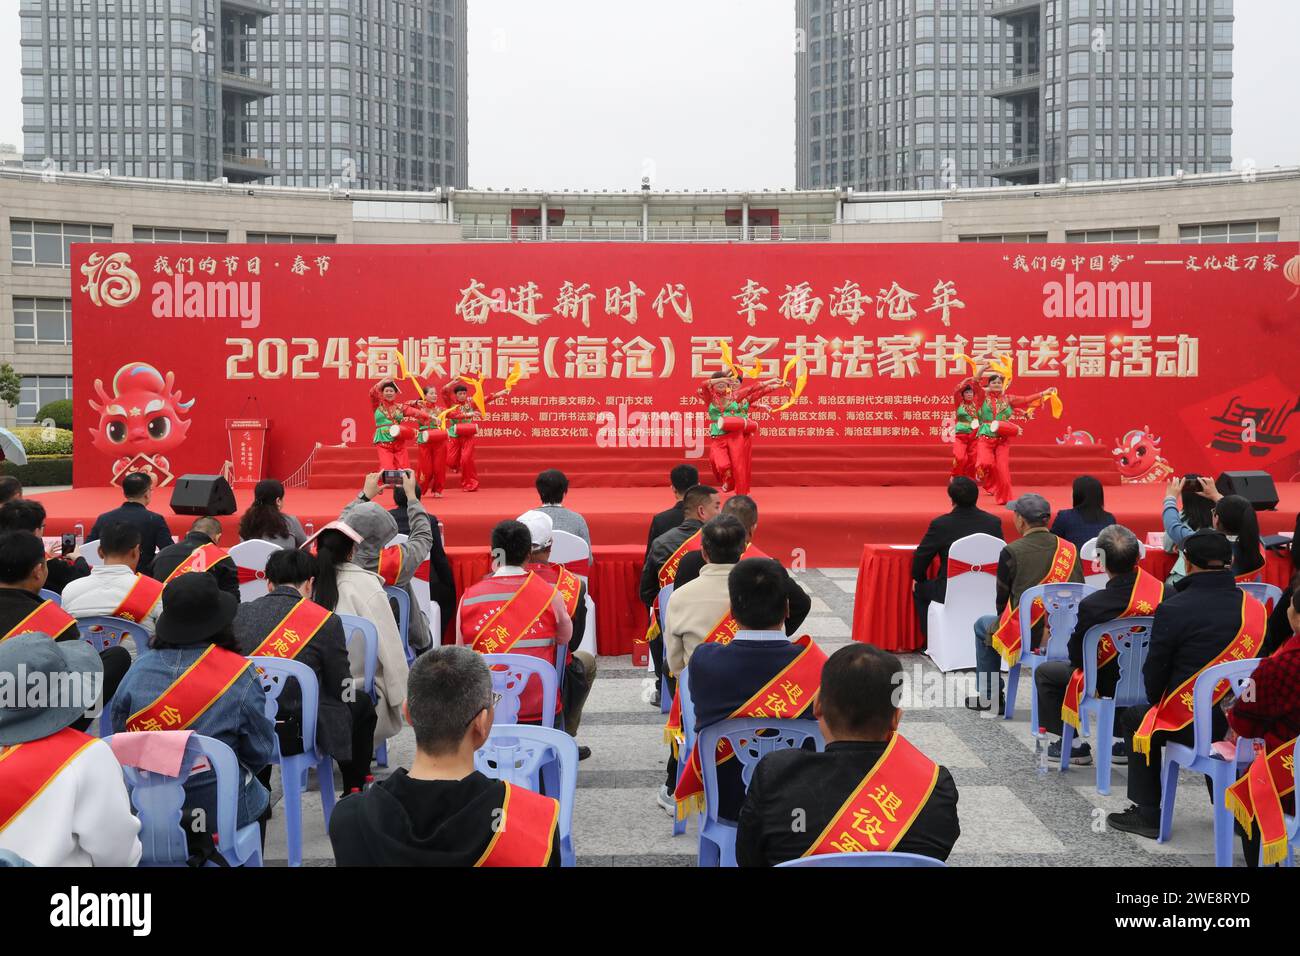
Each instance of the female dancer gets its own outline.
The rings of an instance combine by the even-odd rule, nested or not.
[[[483,377],[475,378],[463,374],[444,385],[440,391],[447,408],[442,414],[448,439],[447,463],[451,470],[460,472],[462,491],[475,492],[479,487],[474,452],[474,439],[478,431],[476,422],[486,417],[485,406],[508,395],[513,382],[507,379],[507,387],[487,397],[483,396]]]
[[[1054,414],[1059,417],[1059,402],[1056,388],[1050,388],[1030,396],[1013,396],[1005,394],[1005,385],[1010,376],[1009,360],[1006,364],[995,365],[985,370],[981,377],[985,398],[979,409],[976,449],[975,477],[986,491],[992,493],[997,504],[1004,504],[1010,499],[1012,490],[1009,460],[1010,441],[1024,430],[1016,422],[1032,419],[1037,408],[1045,401],[1052,401]]]
[[[752,443],[759,426],[749,417],[752,410],[767,410],[765,406],[752,402],[787,385],[781,378],[758,379],[743,387],[731,372],[719,371],[701,383],[698,393],[706,405],[710,426],[710,463],[722,491],[733,491],[738,494],[749,494],[752,471]]]
[[[418,412],[408,403],[399,403],[398,396],[400,391],[397,383],[391,379],[385,379],[371,388],[369,394],[374,409],[375,431],[373,438],[379,460],[380,470],[404,470],[410,467],[407,446],[417,435]]]

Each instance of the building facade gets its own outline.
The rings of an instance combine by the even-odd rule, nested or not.
[[[98,172],[135,177],[321,187],[337,182],[344,188],[419,190],[468,185],[466,0],[368,0],[348,4],[295,0],[22,0],[20,11],[25,166],[48,171]]]
[[[1231,168],[1233,0],[797,0],[796,109],[796,181],[799,188],[847,187],[862,190],[903,190],[1128,178],[1222,171]]]

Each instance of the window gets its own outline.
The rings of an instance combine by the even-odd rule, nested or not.
[[[146,243],[227,243],[227,232],[223,230],[186,229],[140,226],[135,226],[133,232],[134,242]]]
[[[959,242],[998,243],[1047,243],[1047,233],[1028,233],[1026,234],[997,234],[981,235],[959,236]]]
[[[39,376],[23,376],[20,392],[20,401],[16,411],[18,424],[30,424],[34,422],[37,411],[49,402],[72,398],[72,376],[37,375]]]
[[[1066,232],[1066,241],[1073,243],[1120,243],[1155,244],[1159,242],[1159,227],[1139,227],[1139,228],[1091,230],[1070,232]]]
[[[1280,220],[1274,220],[1210,223],[1180,226],[1180,242],[1186,244],[1236,243],[1251,242],[1277,242],[1279,238]]]
[[[71,343],[71,304],[69,299],[51,298],[25,298],[15,297],[13,301],[15,328],[15,342],[66,345]]]
[[[75,242],[110,242],[112,238],[112,226],[70,223],[11,220],[12,260],[15,265],[70,267],[70,245]]]
[[[246,241],[251,244],[331,244],[336,242],[336,236],[328,235],[290,234],[255,232],[248,232]]]

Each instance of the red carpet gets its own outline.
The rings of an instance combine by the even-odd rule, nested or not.
[[[788,564],[800,557],[805,567],[857,567],[864,543],[909,544],[917,542],[931,518],[950,507],[943,487],[814,488],[779,486],[754,489],[761,515],[756,538],[764,550]],[[596,545],[644,544],[650,515],[671,505],[671,492],[664,488],[616,487],[574,487],[566,503],[586,516]],[[485,547],[494,522],[517,515],[537,503],[531,488],[488,488],[472,495],[451,489],[443,499],[427,499],[426,504],[444,523],[448,546]],[[78,521],[88,530],[97,515],[121,503],[120,493],[112,487],[36,494],[48,511],[47,535],[71,532]],[[1163,486],[1127,485],[1107,488],[1107,508],[1123,523],[1142,535],[1159,529]],[[348,490],[290,490],[286,499],[286,510],[317,526],[333,518],[360,484]],[[1264,534],[1293,530],[1300,505],[1300,482],[1279,486],[1281,501],[1278,511],[1260,513]],[[1070,506],[1070,488],[1066,482],[1035,486],[1021,480],[1017,488],[1044,493],[1056,508]],[[152,505],[178,534],[194,519],[170,514],[168,490],[161,491]],[[252,493],[242,489],[237,495],[240,509],[247,507]],[[237,517],[222,519],[233,538]],[[994,508],[986,497],[983,507]]]

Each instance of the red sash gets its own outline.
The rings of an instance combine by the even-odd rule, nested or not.
[[[581,582],[576,574],[570,571],[563,565],[539,564],[529,564],[524,569],[536,572],[545,579],[553,581],[556,590],[560,595],[568,614],[572,618],[578,607],[578,603],[581,590]]]
[[[679,756],[679,745],[681,737],[681,688],[679,679],[664,730],[664,741],[669,744],[675,758]],[[735,637],[740,627],[729,609],[705,637],[702,643],[712,643],[729,644]]]
[[[0,833],[35,800],[75,757],[96,739],[69,727],[41,739],[8,747],[0,757]]]
[[[198,547],[185,558],[167,577],[163,583],[169,583],[180,575],[186,573],[205,571],[214,566],[220,561],[229,559],[229,554],[216,545],[210,543]]]
[[[293,660],[331,616],[330,611],[304,597],[294,605],[282,620],[275,626],[264,640],[249,656],[254,657],[263,656]]]
[[[161,598],[164,587],[163,583],[146,575],[138,574],[134,583],[122,601],[110,616],[137,623],[145,620]]]
[[[1009,667],[1014,665],[1019,661],[1022,651],[1022,643],[1019,613],[1019,602],[1008,602],[991,640],[993,648],[999,652]],[[1057,545],[1053,559],[1045,576],[1038,584],[1062,583],[1069,580],[1077,562],[1077,549],[1071,542],[1057,537]],[[1031,607],[1031,630],[1044,618],[1045,610],[1040,600],[1035,600]]]
[[[681,559],[688,553],[700,549],[702,542],[702,530],[697,530],[679,546],[658,571],[659,589],[663,588],[674,582]],[[650,607],[648,627],[645,636],[637,643],[648,643],[658,638],[661,634],[659,619],[659,599],[657,594]]]
[[[1208,668],[1232,660],[1241,660],[1255,656],[1262,643],[1267,621],[1267,614],[1262,604],[1242,592],[1241,625],[1231,642],[1213,659],[1171,691],[1165,694],[1159,704],[1150,708],[1134,735],[1132,749],[1136,753],[1145,755],[1149,764],[1152,735],[1157,732],[1175,732],[1188,726],[1193,720],[1193,688],[1197,677]],[[1224,679],[1214,689],[1212,704],[1217,705],[1229,689],[1230,682]]]
[[[551,856],[560,807],[558,801],[506,783],[506,791],[499,817],[494,819],[495,832],[488,846],[474,866],[479,867],[546,867]]]
[[[386,586],[396,586],[401,574],[403,565],[403,552],[400,546],[394,545],[381,550],[378,561],[377,572]]]
[[[805,853],[804,857],[824,854],[873,851],[888,852],[894,850],[927,802],[937,782],[939,767],[895,731],[881,757]]]
[[[1226,791],[1225,802],[1249,837],[1255,822],[1259,823],[1263,862],[1266,866],[1280,863],[1286,858],[1288,841],[1281,799],[1295,791],[1294,759],[1297,740],[1293,739],[1277,748],[1266,756],[1259,756],[1252,763],[1247,773]]]
[[[523,585],[480,626],[472,641],[472,649],[483,654],[507,654],[549,607],[556,588],[534,572],[529,573]]]
[[[44,600],[26,617],[0,638],[0,642],[27,633],[44,633],[57,640],[69,627],[75,626],[76,619],[63,610],[61,606],[52,600]]]
[[[1117,619],[1151,616],[1164,596],[1164,584],[1153,576],[1138,567],[1137,575],[1128,604]],[[1080,668],[1073,671],[1064,696],[1062,708],[1062,719],[1080,731],[1079,706],[1084,684],[1084,671]],[[1108,634],[1103,636],[1098,645],[1097,654],[1098,672],[1118,657],[1118,651]]]
[[[801,649],[798,656],[734,711],[728,718],[755,718],[794,719],[811,706],[819,690],[821,671],[828,657],[807,634],[791,643]],[[697,740],[683,768],[675,793],[678,818],[684,818],[688,813],[703,810],[703,778]],[[716,763],[719,767],[735,755],[728,738],[722,738],[717,745]]]
[[[243,673],[251,665],[247,658],[211,644],[196,661],[183,673],[152,703],[133,714],[128,720],[126,726],[129,731],[183,730],[192,725]]]

